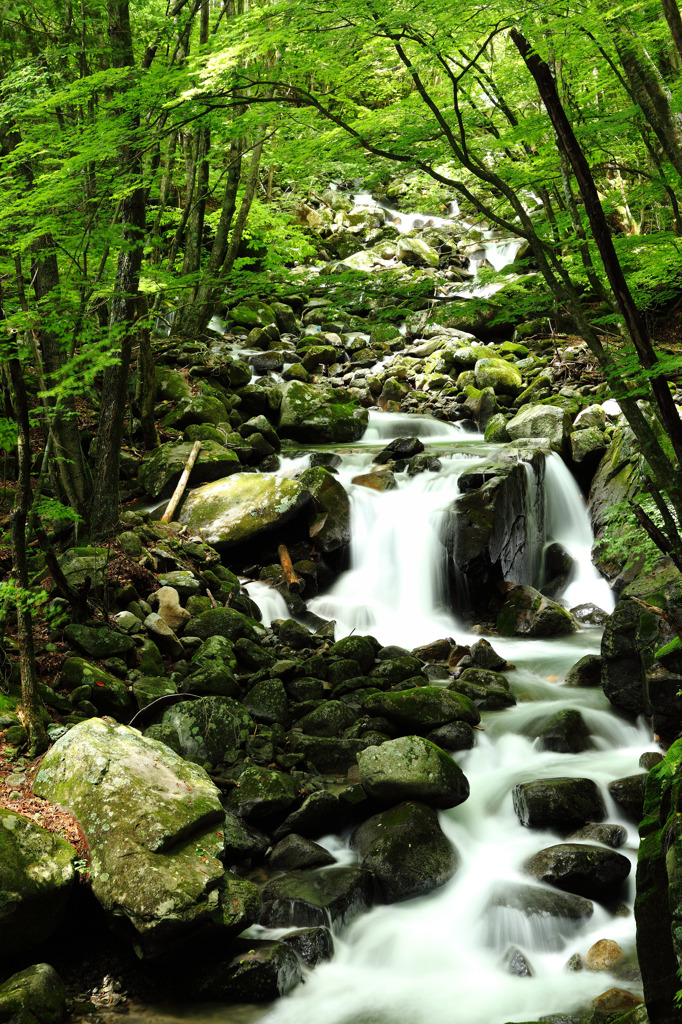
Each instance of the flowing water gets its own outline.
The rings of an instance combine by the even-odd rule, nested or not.
[[[337,936],[334,960],[311,971],[304,984],[273,1007],[262,1024],[379,1024],[396,1021],[420,1024],[493,1024],[534,1019],[546,1013],[576,1010],[612,986],[638,988],[608,974],[566,971],[566,961],[575,951],[583,954],[600,938],[614,939],[629,953],[634,949],[634,870],[623,894],[630,910],[595,905],[593,919],[582,924],[494,905],[496,894],[517,884],[536,885],[520,869],[528,856],[559,841],[555,833],[522,828],[513,810],[511,792],[516,783],[540,777],[571,776],[592,778],[600,787],[608,808],[607,820],[627,827],[628,839],[622,850],[635,864],[637,829],[623,818],[606,789],[608,781],[637,772],[640,753],[652,746],[645,722],[633,723],[617,716],[600,690],[562,687],[567,670],[585,653],[599,653],[599,631],[585,630],[566,639],[534,640],[492,638],[494,648],[517,667],[507,675],[518,704],[501,712],[485,714],[475,749],[455,755],[471,784],[471,796],[462,806],[440,813],[442,828],[460,852],[461,865],[454,879],[428,896],[397,905],[377,906]],[[351,565],[328,593],[308,603],[316,615],[337,620],[337,637],[356,631],[408,648],[446,635],[470,644],[473,638],[448,610],[443,522],[444,510],[457,494],[457,479],[463,470],[490,453],[490,447],[450,426],[423,418],[373,413],[364,443],[344,456],[339,476],[352,495]],[[614,599],[590,563],[590,524],[577,486],[558,456],[547,459],[545,483],[545,541],[558,540],[577,560],[567,604],[591,602],[610,610]],[[418,433],[443,462],[441,473],[397,474],[398,489],[381,493],[351,483],[353,475],[367,471],[372,456],[390,437]],[[540,751],[536,739],[539,727],[552,714],[567,707],[580,710],[592,736],[592,749],[579,755]],[[532,977],[516,977],[507,969],[511,947],[520,949],[531,965]],[[331,836],[321,841],[343,861],[352,857],[345,844]],[[281,606],[272,605],[267,613],[287,614]]]

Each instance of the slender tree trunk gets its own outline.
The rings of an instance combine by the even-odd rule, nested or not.
[[[662,6],[669,28],[671,36],[679,57],[682,59],[682,18],[676,0],[662,0]]]
[[[128,392],[129,367],[135,330],[136,309],[146,224],[146,192],[142,182],[142,162],[137,135],[139,128],[138,110],[126,111],[131,129],[120,149],[119,156],[122,172],[132,182],[121,203],[122,238],[110,311],[109,330],[119,356],[118,362],[105,370],[103,383],[91,512],[91,531],[96,539],[112,535],[118,520],[120,452]],[[116,67],[134,67],[134,62],[128,0],[109,0],[109,35],[112,52],[112,64]]]
[[[149,311],[146,297],[141,293],[138,297],[138,347],[137,380],[135,396],[136,410],[140,420],[145,444],[148,450],[158,447],[159,441],[154,412],[156,397],[156,381],[154,360],[151,344],[150,329],[148,318]]]
[[[30,756],[34,756],[48,746],[47,736],[41,720],[42,705],[38,695],[32,613],[27,599],[29,586],[26,546],[26,529],[31,501],[30,469],[31,465],[28,406],[22,367],[16,351],[9,361],[9,370],[13,388],[15,413],[18,427],[18,457],[19,469],[15,502],[11,517],[13,577],[19,592],[17,596],[17,611],[19,656],[22,698],[22,717],[29,736]]]
[[[593,235],[601,256],[614,296],[643,369],[648,371],[656,368],[657,358],[645,324],[633,300],[615,250],[608,225],[589,166],[562,106],[550,68],[531,48],[524,35],[512,29],[511,36],[535,81],[538,91],[550,117],[558,138],[570,161],[579,186]],[[651,376],[651,388],[656,399],[662,422],[671,441],[679,466],[682,466],[682,423],[672,398],[667,379],[662,374]],[[658,481],[665,487],[669,481]]]
[[[259,181],[259,168],[264,142],[260,141],[254,148],[250,167],[245,186],[244,193],[231,237],[223,269],[223,274],[226,278],[233,268],[246,225],[251,206],[254,199]]]

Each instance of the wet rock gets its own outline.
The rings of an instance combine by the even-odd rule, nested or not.
[[[622,855],[599,846],[565,843],[549,847],[535,854],[524,863],[524,870],[537,879],[574,894],[603,901],[613,898],[630,872],[630,861]]]
[[[454,721],[438,727],[427,733],[426,738],[441,748],[447,751],[456,751],[472,749],[475,742],[475,734],[472,726],[465,722]]]
[[[509,974],[521,977],[532,977],[534,973],[528,960],[524,954],[517,948],[513,948],[507,954],[505,958],[506,964],[506,968]]]
[[[291,833],[275,845],[268,856],[268,866],[273,871],[281,871],[286,872],[298,869],[328,866],[335,863],[335,858],[322,847],[308,839],[296,834]]]
[[[508,681],[504,675],[487,670],[470,667],[465,669],[456,681],[451,685],[451,689],[463,694],[471,699],[479,710],[484,711],[500,710],[514,705],[516,701],[510,690]]]
[[[364,701],[363,707],[367,713],[384,717],[404,729],[421,732],[428,732],[433,728],[455,721],[461,721],[476,726],[480,721],[480,713],[469,698],[452,690],[433,686],[420,686],[398,692],[373,694]]]
[[[609,793],[630,821],[639,824],[643,816],[646,781],[647,776],[644,772],[634,775],[615,780],[608,784]]]
[[[333,939],[330,930],[325,927],[314,927],[297,930],[289,933],[282,940],[293,949],[301,961],[308,967],[313,967],[320,963],[331,959],[334,951]]]
[[[593,915],[594,909],[591,901],[579,896],[543,887],[511,883],[498,890],[491,898],[485,912],[488,942],[492,945],[504,949],[510,944],[519,944],[542,951],[563,949],[568,938],[572,938]]]
[[[404,736],[366,749],[357,754],[361,785],[369,795],[385,805],[407,800],[421,801],[435,807],[443,808],[456,806],[466,800],[469,794],[469,784],[459,766],[438,747],[421,737],[415,736]]]
[[[581,713],[574,709],[564,709],[552,715],[540,728],[538,732],[538,745],[540,749],[563,753],[579,753],[589,749],[592,745],[590,733]]]
[[[377,680],[389,685],[394,685],[408,679],[416,678],[422,674],[422,666],[420,661],[406,653],[402,653],[396,657],[385,657],[369,671],[369,677],[373,680]]]
[[[595,605],[590,603],[586,603],[570,609],[571,614],[582,627],[603,627],[609,619],[609,613]]]
[[[551,778],[520,783],[514,787],[512,794],[515,811],[522,825],[532,828],[550,828],[565,830],[583,825],[587,821],[602,821],[606,813],[604,803],[598,788],[592,780],[583,778]]]
[[[61,921],[75,877],[76,851],[71,845],[25,818],[7,809],[0,808],[0,955],[6,957],[21,953],[48,938],[55,930]]]
[[[500,672],[507,667],[507,662],[496,652],[488,641],[482,638],[472,645],[469,652],[472,666],[496,672]]]
[[[225,844],[223,859],[226,864],[250,859],[259,860],[263,858],[271,844],[269,836],[262,832],[252,824],[245,822],[231,811],[226,811],[222,830],[224,834]]]
[[[107,628],[96,628],[75,624],[69,624],[65,630],[65,638],[83,654],[98,660],[110,657],[126,657],[134,648],[134,641],[130,637]]]
[[[423,443],[418,437],[399,437],[390,442],[374,459],[375,463],[380,464],[390,462],[394,462],[400,459],[409,459],[423,452],[425,447]]]
[[[394,473],[390,470],[384,469],[358,475],[353,477],[351,482],[356,485],[363,486],[381,492],[395,489],[397,485]]]
[[[572,687],[594,688],[600,685],[601,681],[601,673],[602,661],[601,657],[593,655],[585,655],[577,662],[569,670],[566,676],[565,685]]]
[[[113,919],[124,918],[132,925],[142,948],[153,953],[222,914],[218,886],[224,874],[219,859],[224,841],[217,827],[224,817],[218,791],[201,768],[185,762],[168,748],[123,725],[111,725],[98,718],[74,726],[47,752],[34,782],[35,793],[72,811],[79,820],[89,846],[91,887],[95,896]]]
[[[458,865],[456,850],[440,829],[436,812],[430,807],[419,803],[407,802],[371,817],[360,825],[351,836],[351,849],[358,853],[364,866],[371,870],[379,885],[384,900],[390,903],[424,894],[447,882],[454,874]]]
[[[508,636],[546,637],[570,634],[576,631],[577,626],[569,612],[561,606],[543,595],[532,587],[527,585],[514,586],[508,594],[502,608],[497,617],[497,628],[501,635]]]
[[[300,482],[313,496],[314,508],[309,518],[309,531],[317,547],[326,554],[347,546],[350,541],[350,502],[346,491],[339,481],[324,467],[312,467],[299,476]]]
[[[190,630],[192,636],[197,636],[202,640],[206,640],[212,637],[220,636],[234,643],[242,637],[257,643],[263,633],[263,627],[254,620],[234,609],[217,607],[201,613],[192,619]]]
[[[188,974],[182,986],[184,996],[195,999],[252,1003],[266,1003],[285,995],[301,981],[302,973],[299,959],[291,945],[281,941],[264,941],[252,939],[239,939],[234,942],[226,959],[203,965]]]
[[[639,758],[638,766],[648,772],[657,765],[664,759],[664,755],[659,751],[645,751]]]
[[[147,456],[139,472],[139,483],[151,498],[157,499],[165,492],[169,493],[183,471],[192,449],[192,442],[169,442],[162,445]],[[220,444],[208,440],[202,442],[202,446],[192,471],[192,484],[209,482],[239,471],[241,467],[237,455]]]
[[[601,1013],[615,1013],[624,1014],[643,1005],[643,1000],[637,995],[628,990],[616,988],[611,988],[594,999],[590,1004],[593,1008]]]
[[[280,679],[267,679],[252,687],[242,701],[243,705],[256,721],[268,724],[279,723],[285,726],[289,723],[290,718],[287,693]]]
[[[354,402],[347,392],[326,386],[306,384],[290,381],[280,386],[281,402],[278,432],[283,437],[309,444],[329,444],[359,440],[368,423],[368,412]]]
[[[347,705],[340,701],[332,700],[324,702],[319,708],[312,711],[299,720],[297,724],[303,733],[314,736],[336,737],[352,725],[356,718],[356,713]]]
[[[351,866],[309,870],[293,871],[267,883],[262,892],[261,901],[261,923],[266,927],[301,927],[339,925],[346,925],[356,916],[369,908],[373,901],[373,881],[371,872],[364,868]]]
[[[218,661],[212,664],[203,665],[185,677],[182,687],[185,692],[200,696],[223,696],[239,698],[241,692],[239,685],[231,669],[222,662]]]
[[[64,984],[55,970],[48,964],[42,963],[30,967],[9,977],[0,987],[0,1021],[7,1024],[61,1024],[66,1012],[66,992]]]
[[[178,521],[193,533],[200,533],[207,542],[220,548],[228,548],[254,539],[265,533],[279,528],[300,513],[310,501],[310,494],[299,482],[258,473],[237,473],[228,479],[221,479],[193,490],[185,500]]]
[[[356,763],[359,753],[368,746],[368,742],[362,739],[338,738],[319,736],[312,736],[295,732],[289,732],[288,737],[292,753],[300,753],[322,773],[329,772],[334,773],[345,772]]]
[[[567,836],[567,840],[591,840],[602,843],[615,849],[623,846],[627,839],[627,830],[622,826],[614,824],[604,823],[591,823],[586,825]]]
[[[348,812],[346,806],[340,802],[337,796],[325,790],[312,792],[303,802],[300,807],[291,812],[284,821],[273,833],[273,838],[277,840],[293,832],[297,833],[307,838],[317,838],[332,832],[337,832],[343,829],[347,823]]]
[[[227,808],[237,813],[248,821],[257,821],[276,815],[283,816],[299,799],[298,786],[290,776],[273,769],[246,767],[239,776],[238,786],[228,794],[226,803]]]
[[[600,939],[591,946],[586,955],[584,960],[584,964],[587,969],[594,972],[607,971],[611,971],[625,956],[623,949],[615,941],[608,939]]]

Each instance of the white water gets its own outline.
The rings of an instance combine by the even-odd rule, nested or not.
[[[519,910],[489,906],[492,895],[510,886],[535,884],[521,870],[526,857],[561,840],[555,833],[522,828],[513,810],[511,792],[517,782],[540,777],[571,776],[592,778],[600,787],[608,808],[607,820],[627,827],[629,841],[621,850],[635,865],[637,830],[622,819],[606,788],[608,781],[636,772],[640,753],[652,746],[646,725],[617,718],[600,690],[566,689],[560,685],[569,667],[586,652],[599,652],[599,633],[589,631],[559,640],[539,641],[493,638],[493,647],[516,666],[507,676],[519,703],[507,711],[485,714],[475,749],[456,756],[471,784],[471,797],[461,806],[440,814],[442,828],[460,852],[461,866],[452,882],[422,898],[396,905],[375,907],[335,938],[335,959],[317,967],[295,991],[272,1008],[262,1024],[453,1024],[502,1024],[511,1020],[526,1021],[548,1013],[577,1011],[610,987],[636,988],[608,974],[566,972],[565,963],[574,952],[584,953],[600,938],[614,939],[629,953],[635,948],[633,915],[614,916],[595,901],[593,919],[580,925],[547,915],[526,917]],[[400,489],[381,493],[349,483],[353,475],[368,471],[371,454],[358,449],[345,457],[339,476],[352,494],[352,563],[329,594],[308,603],[317,614],[337,620],[337,638],[354,630],[408,648],[447,635],[470,644],[473,639],[446,609],[440,524],[443,509],[456,496],[458,475],[480,457],[457,429],[422,418],[384,415],[372,417],[370,439],[376,447],[391,437],[420,433],[428,444],[448,445],[453,454],[442,457],[443,471],[414,477],[398,474]],[[545,482],[546,538],[559,541],[577,560],[577,574],[569,589],[569,603],[593,602],[610,609],[613,600],[588,560],[591,536],[584,505],[573,479],[557,455],[547,461]],[[535,737],[546,718],[561,708],[579,708],[591,732],[593,749],[576,756],[538,750]],[[505,965],[511,947],[520,948],[531,964],[533,977],[511,976]],[[346,863],[351,855],[333,836],[321,841]],[[627,884],[629,899],[634,896],[634,870]],[[475,454],[457,451],[457,440]]]

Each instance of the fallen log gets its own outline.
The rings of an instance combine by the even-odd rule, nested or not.
[[[201,441],[196,441],[193,446],[186,464],[174,492],[160,521],[163,522],[170,522],[175,511],[183,495],[187,485],[191,471],[197,459],[201,446]]]

